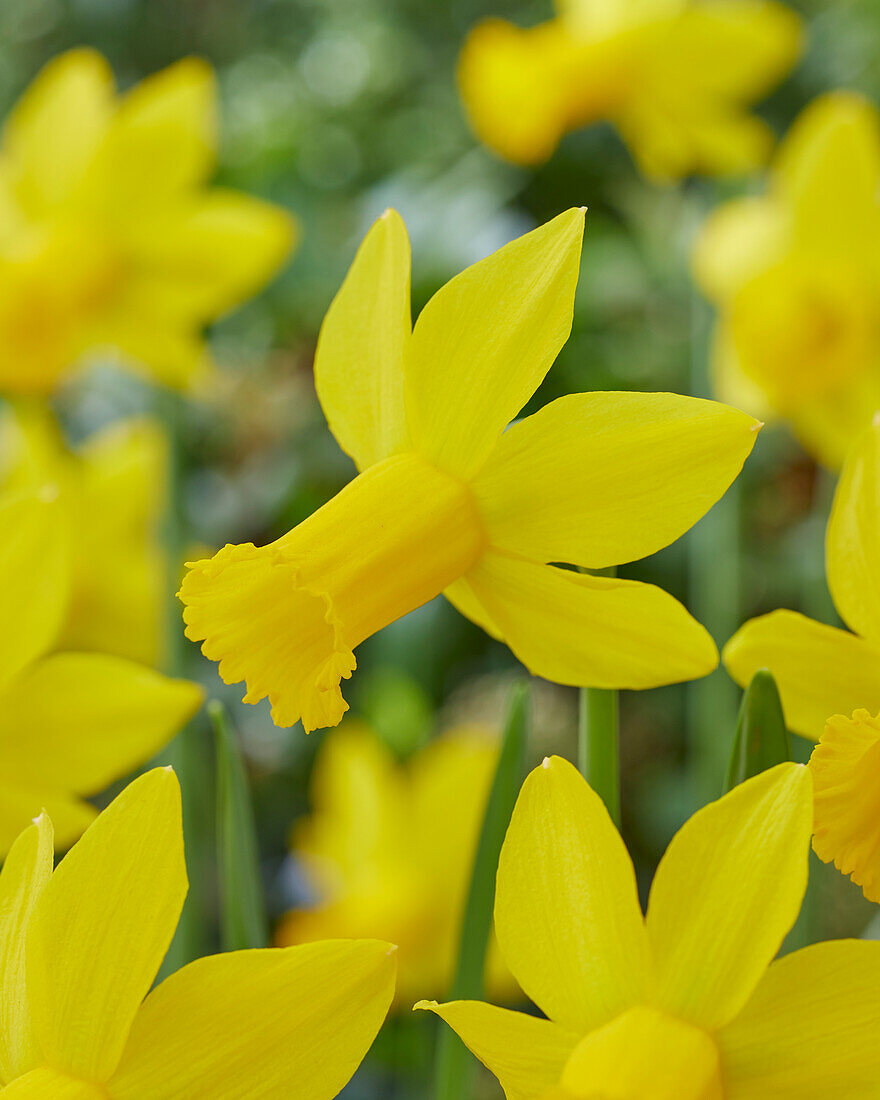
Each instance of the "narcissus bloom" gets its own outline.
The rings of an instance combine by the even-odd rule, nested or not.
[[[811,775],[803,765],[783,764],[748,781],[693,816],[674,837],[656,872],[645,917],[640,908],[633,865],[601,801],[571,765],[555,757],[534,771],[523,786],[505,841],[498,872],[495,918],[501,952],[525,991],[549,1018],[541,1019],[472,1001],[418,1005],[440,1014],[499,1079],[509,1100],[826,1100],[862,1100],[880,1095],[880,998],[880,942],[849,941],[823,943],[772,961],[798,913],[806,885],[812,813]]]
[[[711,215],[698,240],[694,257],[695,274],[707,295],[718,304],[720,314],[714,354],[716,384],[720,397],[760,415],[771,412],[790,421],[805,447],[822,462],[839,468],[851,443],[880,403],[880,114],[872,103],[850,92],[836,92],[819,98],[806,108],[779,149],[766,194],[725,203]]]
[[[61,500],[36,493],[6,494],[0,503],[0,703],[0,853],[4,853],[22,829],[43,807],[52,815],[58,847],[67,847],[91,821],[96,811],[81,798],[101,790],[156,754],[199,708],[203,693],[198,684],[167,678],[152,669],[119,656],[104,653],[56,650],[66,621],[70,587],[69,518]]]
[[[315,907],[290,912],[278,931],[278,943],[293,944],[321,938],[373,936],[394,941],[399,947],[399,972],[396,1003],[408,1009],[420,994],[446,995],[452,980],[464,903],[469,884],[476,845],[497,760],[498,741],[486,731],[462,728],[445,733],[402,765],[369,729],[350,719],[328,736],[320,751],[311,786],[312,814],[296,824],[292,837],[292,853],[302,861],[317,897]],[[517,996],[518,989],[492,946],[487,977],[494,997],[504,1000]]]
[[[815,810],[813,848],[823,861],[832,862],[862,888],[869,901],[880,902],[880,719],[863,709],[854,712],[850,719],[840,714],[830,718],[810,759],[809,767],[813,775]]]
[[[253,293],[277,270],[291,248],[292,221],[283,210],[234,191],[206,188],[216,157],[216,95],[211,67],[195,58],[178,63],[117,97],[108,63],[94,51],[79,48],[55,59],[41,72],[9,117],[0,146],[0,392],[49,393],[68,370],[95,354],[108,354],[170,386],[183,387],[204,371],[208,363],[201,332],[207,323]]]
[[[3,1100],[191,1100],[195,1097],[330,1100],[344,1087],[372,1043],[385,1015],[395,987],[393,947],[374,941],[317,943],[291,949],[240,951],[199,959],[149,991],[172,937],[187,889],[178,783],[171,769],[155,769],[135,781],[105,810],[53,872],[51,823],[45,813],[17,839],[0,873],[0,1077]]]
[[[566,684],[639,688],[705,675],[717,661],[713,641],[676,600],[654,586],[577,573],[548,563],[564,562],[595,569],[640,558],[672,542],[700,518],[735,478],[754,443],[757,421],[723,405],[668,394],[596,393],[566,396],[505,430],[537,388],[570,333],[583,230],[583,211],[572,209],[464,271],[437,292],[411,328],[409,242],[400,216],[390,210],[372,227],[322,325],[315,365],[317,390],[333,433],[361,471],[355,480],[297,528],[268,546],[230,545],[191,567],[181,589],[188,638],[199,640],[227,683],[246,680],[248,703],[269,696],[275,722],[286,727],[301,718],[306,730],[336,724],[347,708],[338,685],[357,667],[353,650],[372,633],[443,592],[465,614],[508,645],[533,673]]]
[[[68,530],[63,541],[70,553],[68,608],[55,647],[117,654],[156,667],[161,660],[164,611],[169,570],[159,537],[160,521],[164,511],[168,456],[166,439],[158,422],[146,418],[117,422],[95,433],[73,452],[65,444],[59,426],[43,404],[21,404],[8,411],[0,422],[0,494],[38,491],[49,485],[56,489]]]
[[[826,573],[831,594],[839,614],[853,632],[822,624],[795,612],[783,609],[748,621],[724,648],[723,661],[734,679],[744,687],[759,668],[769,668],[777,681],[788,727],[813,740],[818,740],[830,715],[849,715],[862,707],[876,714],[880,709],[880,416],[854,444],[837,486],[826,536]]]
[[[765,162],[774,141],[768,126],[749,111],[750,106],[769,92],[792,67],[800,51],[801,32],[798,18],[790,9],[766,0],[556,0],[557,17],[526,31],[498,18],[484,21],[469,34],[459,64],[459,83],[466,108],[478,136],[505,159],[524,164],[546,161],[566,132],[604,119],[614,123],[645,175],[666,180],[696,172],[714,175],[746,173]]]

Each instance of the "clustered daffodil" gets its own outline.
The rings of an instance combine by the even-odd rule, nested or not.
[[[670,543],[691,526],[729,486],[753,446],[758,425],[750,416],[716,403],[667,394],[587,393],[563,397],[507,428],[535,391],[570,333],[583,230],[583,211],[570,210],[464,271],[437,292],[411,327],[409,242],[401,218],[390,210],[372,227],[323,323],[314,367],[318,393],[333,433],[361,470],[358,477],[306,521],[269,546],[230,545],[190,568],[181,589],[188,638],[199,640],[226,682],[246,681],[248,703],[269,697],[276,723],[285,727],[301,719],[306,730],[336,724],[346,709],[339,685],[356,667],[354,648],[374,632],[441,593],[510,648],[533,673],[564,684],[641,688],[705,675],[717,662],[713,641],[676,600],[657,587],[558,568],[560,562],[596,569],[641,558]]]
[[[614,123],[644,173],[659,179],[676,179],[694,172],[715,175],[745,173],[764,163],[774,141],[769,127],[748,110],[787,74],[800,52],[800,20],[789,8],[764,0],[556,0],[556,18],[526,30],[500,19],[488,19],[473,29],[465,44],[459,66],[459,84],[472,125],[482,140],[506,159],[525,164],[547,160],[566,132],[604,119]]]
[[[171,769],[155,769],[132,783],[103,812],[53,872],[51,822],[44,813],[17,839],[0,873],[0,1077],[3,1100],[194,1100],[240,1100],[244,1097],[330,1100],[345,1086],[371,1044],[385,1016],[394,988],[394,952],[390,944],[373,941],[317,943],[293,948],[233,952],[199,959],[149,991],[175,928],[187,889],[178,783]]]
[[[203,691],[194,683],[171,679],[147,667],[115,654],[56,649],[68,618],[71,585],[70,518],[59,495],[51,487],[38,492],[6,493],[0,501],[0,720],[0,853],[5,852],[27,822],[44,808],[52,815],[58,847],[68,846],[94,817],[95,810],[80,797],[96,793],[154,755],[184,724],[200,706]]]
[[[282,209],[232,191],[206,187],[216,156],[216,95],[211,67],[195,58],[179,62],[118,97],[107,61],[93,50],[77,49],[52,60],[40,74],[8,118],[0,147],[0,391],[49,393],[67,371],[91,356],[108,354],[166,384],[183,388],[205,371],[208,361],[201,332],[207,323],[254,292],[276,271],[292,246],[292,221]]]
[[[633,865],[601,801],[571,765],[555,757],[530,774],[519,797],[502,852],[498,874],[495,917],[499,945],[516,978],[548,1018],[541,1019],[476,1002],[421,1003],[441,1015],[500,1080],[508,1100],[812,1100],[863,1100],[880,1094],[880,998],[880,943],[864,941],[825,942],[772,961],[798,912],[806,884],[812,813],[811,775],[803,765],[783,764],[748,781],[691,817],[672,841],[654,877],[646,917],[640,908]]]
[[[838,612],[853,632],[826,625],[789,610],[778,610],[748,621],[730,640],[722,653],[725,664],[733,678],[744,687],[759,668],[768,668],[777,681],[788,727],[804,736],[817,741],[831,715],[849,715],[863,707],[874,713],[880,711],[880,417],[855,442],[836,489],[826,537],[826,570],[830,591]]]
[[[498,756],[497,739],[483,730],[464,727],[447,732],[401,764],[370,729],[349,719],[322,744],[311,785],[312,815],[298,822],[292,834],[292,851],[303,863],[316,895],[315,907],[290,912],[279,928],[277,940],[282,945],[336,937],[377,937],[391,940],[400,948],[396,1003],[409,1008],[418,996],[444,996],[452,981],[462,917],[477,841]],[[486,979],[494,997],[507,1001],[519,991],[491,944]]]
[[[872,103],[852,92],[835,92],[816,99],[803,112],[780,147],[765,195],[736,199],[719,207],[710,217],[695,245],[694,272],[706,294],[718,304],[720,316],[714,351],[716,386],[721,397],[762,416],[767,410],[790,421],[804,445],[821,461],[836,468],[843,462],[851,442],[880,403],[880,113]]]
[[[158,534],[166,496],[168,454],[167,441],[159,423],[148,418],[118,421],[93,434],[73,452],[66,446],[57,423],[46,405],[32,403],[15,405],[0,420],[0,496],[51,488],[58,493],[60,518],[65,528],[62,541],[70,556],[67,611],[55,644],[59,648],[113,653],[153,666],[160,664],[168,567]]]

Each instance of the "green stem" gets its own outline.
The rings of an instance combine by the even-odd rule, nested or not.
[[[614,823],[620,827],[619,709],[619,699],[617,690],[581,688],[579,700],[579,717],[578,764],[582,773],[596,793],[600,795]]]
[[[492,927],[495,891],[495,879],[501,848],[523,777],[529,718],[529,690],[525,684],[515,689],[511,702],[492,788],[489,797],[474,861],[471,882],[462,921],[458,959],[449,1000],[482,998],[485,963]],[[435,1062],[435,1100],[465,1100],[470,1092],[475,1059],[450,1027],[443,1026],[439,1034]]]

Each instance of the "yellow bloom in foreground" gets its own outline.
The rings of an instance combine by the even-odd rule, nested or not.
[[[211,67],[195,59],[179,62],[118,98],[109,66],[98,53],[81,48],[59,56],[42,71],[9,117],[0,147],[0,391],[47,393],[67,371],[89,356],[107,353],[169,385],[183,387],[207,369],[207,357],[201,333],[206,324],[258,290],[286,258],[294,236],[290,217],[280,209],[234,191],[205,187],[216,158],[216,95]]]
[[[872,103],[850,92],[837,92],[821,97],[806,108],[780,147],[766,194],[725,203],[710,216],[696,245],[694,271],[706,294],[719,305],[720,317],[714,353],[716,384],[721,397],[761,415],[768,410],[790,421],[805,447],[824,463],[836,467],[842,464],[851,443],[880,403],[880,114]]]
[[[164,510],[168,455],[166,439],[158,422],[147,419],[119,421],[93,434],[75,451],[68,450],[52,414],[42,405],[19,406],[0,420],[0,487],[6,494],[38,490],[50,485],[56,487],[68,530],[64,541],[71,555],[68,609],[55,647],[113,653],[154,667],[160,664],[168,574],[167,561],[159,539],[159,525]]]
[[[168,1100],[270,1098],[329,1100],[343,1088],[369,1048],[385,1016],[394,988],[393,947],[374,941],[320,943],[284,950],[240,951],[199,959],[149,991],[172,937],[187,889],[178,783],[171,769],[154,769],[125,788],[52,872],[52,825],[45,813],[17,839],[0,873],[0,1077],[3,1100]]]
[[[675,836],[656,872],[645,918],[640,908],[632,862],[599,797],[568,762],[555,757],[536,769],[524,783],[504,844],[498,871],[495,918],[501,951],[525,991],[548,1016],[545,1020],[472,1001],[418,1005],[439,1013],[500,1080],[509,1100],[827,1100],[864,1100],[880,1096],[880,997],[880,943],[861,941],[825,942],[772,962],[798,912],[806,885],[812,813],[811,775],[803,765],[783,764],[750,780],[694,815]]]
[[[338,685],[355,669],[354,647],[381,628],[443,592],[462,612],[507,644],[533,673],[564,684],[641,688],[705,675],[717,662],[713,641],[676,600],[655,586],[582,574],[547,564],[564,562],[597,569],[643,557],[670,543],[697,521],[735,478],[755,441],[756,421],[720,404],[667,394],[595,393],[566,396],[504,430],[534,393],[570,333],[583,230],[583,211],[571,210],[464,271],[437,292],[411,327],[409,242],[400,216],[389,210],[369,233],[323,323],[315,363],[317,390],[333,433],[361,471],[355,480],[297,528],[268,546],[231,545],[191,567],[180,591],[189,638],[199,640],[227,683],[246,680],[248,703],[269,697],[277,725],[290,726],[301,717],[305,730],[336,724],[347,708]]]
[[[826,574],[837,612],[854,633],[820,623],[792,611],[781,610],[750,620],[730,639],[722,655],[731,676],[744,687],[761,667],[769,669],[777,681],[788,727],[804,736],[817,741],[830,715],[848,715],[864,707],[874,713],[880,711],[880,417],[876,417],[869,429],[858,439],[848,458],[836,490],[826,536]]]
[[[714,175],[746,173],[765,162],[774,141],[769,127],[749,112],[749,106],[770,91],[792,67],[800,51],[800,20],[790,9],[766,0],[557,0],[558,17],[526,31],[498,18],[484,21],[469,34],[459,64],[459,84],[471,122],[479,137],[503,157],[524,164],[546,161],[566,132],[604,119],[614,123],[645,175],[668,181],[696,172]]]
[[[818,744],[811,755],[809,766],[813,776],[815,812],[813,848],[823,861],[834,863],[840,871],[862,887],[866,898],[880,903],[880,717],[872,717],[866,709],[854,711],[851,719],[840,715],[829,718]]]
[[[402,765],[373,732],[350,720],[328,736],[320,751],[311,785],[312,814],[294,827],[292,850],[303,862],[317,895],[316,907],[289,913],[279,929],[278,942],[288,945],[321,938],[369,936],[392,940],[399,947],[399,972],[396,1002],[409,1008],[420,994],[444,995],[451,985],[462,918],[478,836],[498,756],[497,739],[475,729],[453,730],[432,742]],[[493,948],[487,977],[492,994],[502,1000],[517,996],[518,990]]]
[[[96,811],[82,799],[132,771],[162,748],[196,711],[202,700],[202,689],[194,683],[170,679],[149,668],[113,654],[55,650],[67,619],[71,562],[69,517],[60,498],[37,493],[6,494],[0,504],[0,707],[0,853],[5,853],[21,830],[43,807],[52,815],[58,847],[67,847],[93,819]]]

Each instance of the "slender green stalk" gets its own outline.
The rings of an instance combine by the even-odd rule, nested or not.
[[[268,928],[259,863],[258,848],[252,803],[244,764],[222,703],[213,699],[207,706],[214,732],[217,766],[217,847],[221,908],[221,939],[224,950],[238,950],[268,946]]]
[[[482,997],[485,960],[492,927],[495,891],[495,879],[501,848],[523,777],[529,722],[529,690],[525,684],[515,688],[511,701],[495,775],[488,801],[474,862],[470,887],[462,922],[457,966],[449,999],[478,999]],[[435,1100],[466,1100],[471,1090],[471,1080],[475,1064],[473,1057],[453,1031],[444,1025],[439,1032],[435,1063]]]
[[[580,770],[591,786],[601,797],[612,819],[619,828],[620,823],[619,712],[619,698],[617,690],[582,688],[579,697],[579,716],[578,763]]]

